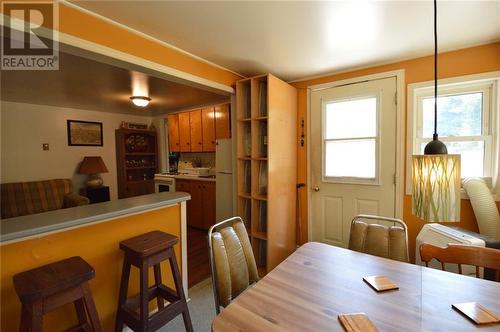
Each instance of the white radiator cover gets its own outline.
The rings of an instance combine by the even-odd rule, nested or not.
[[[441,247],[445,247],[450,243],[455,243],[485,247],[485,241],[462,232],[437,223],[433,223],[429,224],[425,224],[416,239],[416,264],[421,265],[426,265],[421,261],[419,249],[422,243],[426,243]],[[463,265],[462,268],[462,274],[467,275],[475,276],[475,267]],[[446,264],[445,267],[446,271],[451,272],[458,273],[458,265],[454,264]],[[429,267],[441,270],[441,264],[436,260],[434,259],[430,262]],[[480,272],[482,276],[482,268]]]

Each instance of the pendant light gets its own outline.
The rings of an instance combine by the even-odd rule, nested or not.
[[[426,221],[442,222],[453,221],[459,221],[460,217],[460,155],[449,155],[445,144],[438,139],[437,126],[437,68],[438,47],[437,40],[437,0],[434,0],[434,128],[433,139],[425,146],[424,155],[414,155],[412,158],[412,214]]]

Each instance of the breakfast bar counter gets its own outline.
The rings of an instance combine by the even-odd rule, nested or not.
[[[187,295],[186,205],[186,201],[190,199],[190,194],[180,192],[168,193],[159,193],[53,211],[1,220],[0,234],[1,288],[0,331],[11,331],[19,329],[21,305],[13,286],[12,277],[17,273],[74,256],[80,256],[95,269],[96,277],[90,283],[99,316],[106,331],[113,329],[123,257],[123,253],[119,248],[119,242],[129,238],[155,230],[161,231],[177,236],[180,240],[174,248],[180,267],[184,288]],[[44,330],[62,330],[73,325],[76,321],[73,306],[69,305],[54,311],[44,316]],[[138,272],[132,269],[129,295],[138,293],[139,277]],[[163,282],[174,288],[169,268],[165,264],[162,268]]]

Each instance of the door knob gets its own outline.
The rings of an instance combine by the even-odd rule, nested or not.
[[[321,189],[317,186],[313,187],[313,189],[315,192],[319,192],[320,190]]]

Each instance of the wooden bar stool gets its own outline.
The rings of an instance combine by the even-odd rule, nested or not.
[[[13,277],[14,287],[22,303],[22,309],[20,331],[28,331],[37,332],[42,331],[43,315],[57,308],[69,303],[74,303],[79,323],[76,327],[72,328],[71,331],[88,331],[103,332],[102,328],[88,282],[95,277],[95,271],[89,264],[80,257],[72,257],[67,259],[56,262],[17,274]]]
[[[155,331],[180,314],[182,314],[186,331],[193,331],[188,308],[173,247],[178,241],[177,237],[160,231],[154,231],[120,242],[120,247],[125,253],[121,281],[115,328],[115,332],[121,332],[125,323],[133,330],[142,332]],[[140,294],[127,300],[127,294],[131,264],[140,269]],[[176,290],[171,289],[162,283],[161,278],[160,262],[169,260]],[[148,302],[156,298],[158,307],[158,311],[150,316],[149,313]],[[155,283],[152,287],[148,286],[148,268],[153,266]],[[164,300],[170,302],[165,307]]]

